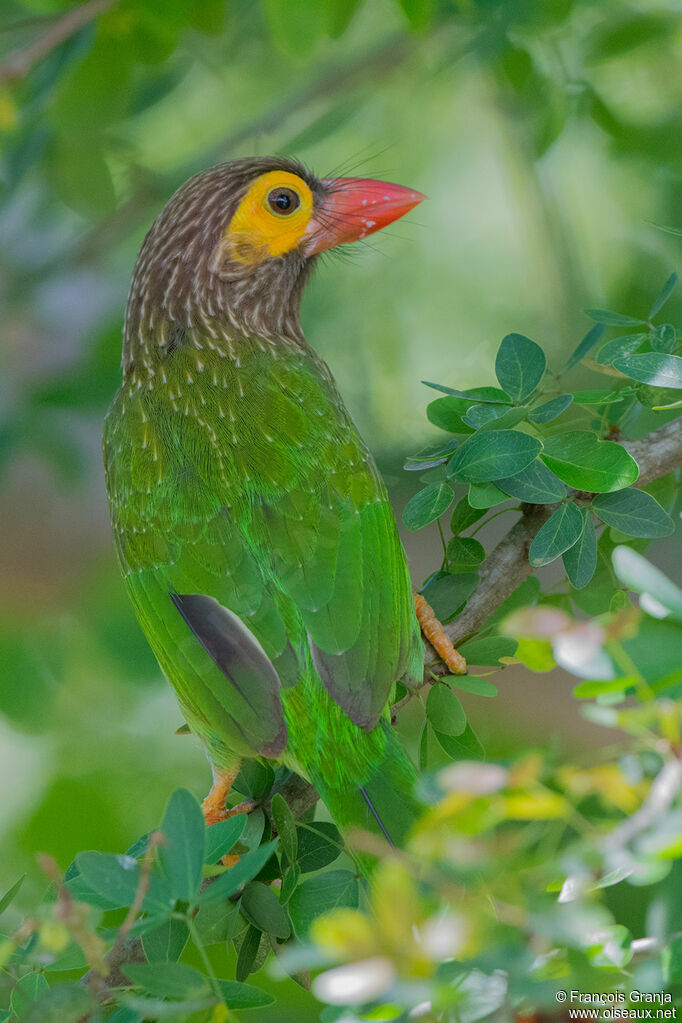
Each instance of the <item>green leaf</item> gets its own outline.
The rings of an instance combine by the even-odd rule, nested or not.
[[[422,449],[414,455],[405,459],[404,469],[407,471],[419,471],[426,469],[435,467],[447,461],[459,444],[459,440],[454,438],[448,441],[443,441],[429,445]]]
[[[579,509],[583,522],[582,531],[576,543],[563,553],[563,562],[569,580],[574,589],[582,589],[590,582],[596,569],[597,561],[597,541],[596,534],[589,509],[583,506]]]
[[[209,980],[200,972],[187,964],[174,962],[134,963],[122,964],[121,969],[125,976],[136,986],[153,996],[175,999],[195,999],[210,994]]]
[[[454,760],[479,760],[485,758],[485,752],[478,738],[468,723],[463,732],[458,736],[450,736],[434,729],[434,733],[440,746],[449,757]]]
[[[242,885],[251,880],[259,873],[273,854],[278,843],[277,838],[241,856],[237,863],[222,874],[210,885],[201,892],[197,900],[200,905],[226,898],[236,893]]]
[[[274,823],[280,839],[280,847],[290,862],[296,861],[297,855],[297,835],[295,819],[287,803],[280,793],[276,793],[273,797],[271,805],[271,810]]]
[[[474,429],[478,429],[494,420],[504,417],[508,410],[507,406],[502,405],[482,404],[478,404],[470,407],[462,417],[463,422]]]
[[[478,433],[467,439],[455,453],[448,464],[448,472],[452,477],[475,483],[485,483],[516,475],[532,462],[542,449],[542,444],[532,436],[511,430],[501,430],[496,432]]]
[[[297,864],[302,874],[315,871],[327,866],[336,860],[342,851],[343,841],[339,831],[333,823],[324,821],[311,823],[297,828],[298,842],[298,855]]]
[[[447,548],[447,558],[450,571],[464,571],[476,568],[486,557],[485,549],[480,542],[472,538],[465,538],[455,537],[449,541]]]
[[[324,872],[302,882],[291,897],[289,904],[289,911],[294,928],[299,939],[304,939],[313,920],[327,912],[340,907],[357,908],[359,903],[359,890],[356,877],[348,870],[333,870]]]
[[[133,857],[89,851],[78,855],[75,864],[83,880],[93,892],[104,897],[114,907],[123,907],[132,905],[140,885],[140,865]],[[143,909],[152,916],[170,911],[175,903],[168,882],[153,871],[150,873],[148,891],[143,903]]]
[[[583,359],[587,355],[603,336],[605,328],[603,324],[597,323],[588,331],[570,357],[567,363],[567,369],[571,368]],[[549,421],[547,420],[537,420],[540,421]]]
[[[574,403],[583,406],[612,404],[623,400],[626,395],[625,391],[602,390],[593,389],[573,392]]]
[[[452,514],[450,522],[450,529],[453,535],[457,535],[467,529],[481,518],[485,512],[481,509],[471,506],[466,496],[464,496],[458,502]]]
[[[520,402],[527,398],[536,388],[542,379],[546,368],[546,358],[542,348],[530,339],[520,334],[512,333],[503,339],[498,350],[495,365],[495,374],[502,388],[511,395],[515,401]]]
[[[290,865],[283,870],[280,892],[280,900],[283,905],[287,903],[299,883],[301,871],[296,863]]]
[[[589,317],[599,323],[607,325],[617,326],[640,325],[644,324],[646,321],[619,313],[601,309],[589,309],[585,311]]]
[[[501,415],[491,419],[479,427],[479,432],[487,432],[494,430],[510,429],[516,426],[526,418],[528,413],[528,407],[526,405],[519,407],[512,407],[503,412]],[[499,406],[494,407],[499,408]]]
[[[250,882],[245,888],[240,901],[240,910],[250,923],[261,931],[272,934],[279,938],[284,939],[290,936],[290,925],[285,911],[280,903],[274,890],[261,882]]]
[[[547,401],[533,409],[528,415],[528,419],[532,422],[538,424],[546,424],[558,418],[571,404],[573,400],[573,394],[562,394],[548,401]]]
[[[444,623],[451,618],[476,588],[478,581],[478,574],[462,572],[443,574],[432,580],[424,587],[423,594],[439,620]]]
[[[518,645],[516,640],[508,637],[492,637],[487,639],[470,641],[457,648],[464,657],[469,665],[490,666],[497,665],[502,657],[513,657]]]
[[[224,820],[218,822],[206,828],[204,862],[208,864],[217,864],[223,856],[229,853],[242,836],[247,823],[248,815],[244,814],[236,814]]]
[[[239,914],[239,902],[225,903],[219,901],[202,905],[193,918],[193,923],[201,943],[206,946],[222,943],[229,943],[232,939],[238,923],[242,919]]]
[[[248,759],[243,762],[240,772],[233,784],[233,788],[238,792],[249,798],[257,801],[264,797],[270,790],[274,781],[274,772],[271,765],[254,759]],[[246,826],[246,833],[253,823],[254,817],[253,812],[249,815],[249,820]]]
[[[476,695],[491,698],[498,695],[498,690],[496,686],[487,679],[469,675],[464,676],[446,676],[441,680],[456,689]]]
[[[32,1004],[42,999],[49,991],[49,986],[45,976],[40,972],[32,971],[23,975],[17,982],[12,990],[10,998],[10,1007],[14,1013],[20,1020]]]
[[[598,353],[596,360],[599,365],[605,365],[612,364],[614,360],[622,356],[631,354],[637,350],[649,336],[647,333],[635,333],[621,336],[611,340],[604,345]]]
[[[430,402],[426,410],[427,419],[438,428],[454,434],[470,433],[472,429],[464,423],[462,417],[473,403],[472,399],[464,397],[461,398],[449,395]]]
[[[256,960],[260,949],[261,939],[261,931],[252,925],[249,925],[241,941],[239,948],[235,973],[238,981],[244,980],[256,967]]]
[[[77,984],[57,985],[43,994],[38,1000],[30,1004],[20,1017],[22,1023],[78,1023],[82,1020],[90,1017],[90,1013],[94,1008],[93,997],[88,990]]]
[[[653,303],[649,313],[649,320],[653,319],[668,300],[677,283],[677,273],[673,272],[668,278],[656,299]]]
[[[12,903],[22,887],[26,874],[24,873],[5,893],[0,900],[0,914],[4,912]]]
[[[613,361],[613,367],[623,373],[630,378],[656,387],[682,389],[682,357],[656,352],[645,352],[619,358]]]
[[[202,811],[196,799],[185,789],[179,789],[171,797],[161,827],[166,843],[159,848],[158,856],[161,867],[170,884],[173,897],[192,903],[201,886],[205,844],[205,824]]]
[[[628,587],[638,593],[648,595],[664,608],[677,616],[682,617],[682,591],[667,576],[638,553],[626,546],[615,547],[612,556],[613,566],[617,576]]]
[[[487,483],[479,484],[471,483],[466,501],[473,509],[482,512],[486,512],[489,508],[508,500],[508,496],[493,483]]]
[[[502,404],[509,405],[512,399],[510,395],[501,389],[493,387],[485,387],[469,389],[468,391],[461,391],[442,385],[427,381],[421,381],[424,385],[444,393],[451,396],[468,399],[470,405],[475,402],[489,402],[495,404]]]
[[[238,982],[219,979],[217,982],[228,1009],[236,1010],[262,1007],[273,1004],[276,1000],[274,996],[254,986]]]
[[[569,501],[558,508],[540,529],[531,543],[529,554],[530,563],[534,566],[541,566],[550,563],[575,544],[581,535],[583,528],[583,518],[578,508],[573,502]]]
[[[656,538],[669,535],[674,532],[675,526],[671,518],[654,497],[641,490],[629,488],[617,492],[596,497],[592,504],[593,509],[602,521],[628,535],[647,538]]]
[[[184,920],[169,918],[159,927],[144,934],[141,939],[144,952],[148,962],[177,962],[185,947],[189,936],[188,927]]]
[[[613,442],[601,441],[590,431],[570,431],[546,439],[541,456],[544,463],[563,481],[576,489],[588,492],[606,493],[627,487],[637,479],[639,470],[637,464],[624,448]]]
[[[499,480],[497,485],[507,494],[528,503],[539,504],[554,504],[566,497],[566,488],[551,470],[546,467],[540,460],[536,459],[522,471],[514,476]]]
[[[458,698],[446,684],[439,683],[431,686],[427,699],[426,708],[426,715],[433,727],[448,736],[459,736],[465,730],[467,722],[466,714]]]
[[[403,511],[403,521],[408,530],[415,531],[435,520],[449,508],[455,498],[451,487],[445,480],[437,483],[430,484],[411,498]]]
[[[670,354],[676,351],[678,343],[677,334],[674,326],[670,324],[662,324],[656,328],[650,339],[652,348],[656,351]]]

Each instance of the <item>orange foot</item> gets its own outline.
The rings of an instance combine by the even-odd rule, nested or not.
[[[413,593],[416,615],[423,633],[452,673],[456,675],[464,675],[467,671],[466,659],[458,652],[445,632],[441,623],[436,617],[432,608],[420,594]]]
[[[228,771],[222,771],[213,768],[213,784],[208,794],[202,802],[202,809],[207,827],[224,820],[236,814],[251,812],[257,804],[253,801],[247,799],[230,808],[225,807],[233,783],[238,774],[238,770]],[[231,866],[238,861],[239,855],[227,854],[222,859],[222,863],[226,866]]]

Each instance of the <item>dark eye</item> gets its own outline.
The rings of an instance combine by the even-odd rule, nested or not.
[[[278,187],[271,190],[268,194],[267,199],[270,208],[275,214],[286,216],[294,212],[300,204],[300,199],[297,193],[293,189],[286,187]]]

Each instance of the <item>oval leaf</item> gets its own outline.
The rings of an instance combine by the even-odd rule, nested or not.
[[[443,574],[429,582],[422,592],[439,620],[444,623],[451,618],[466,601],[478,584],[478,575],[474,571]]]
[[[585,357],[598,342],[603,335],[605,328],[603,324],[597,323],[591,328],[583,338],[570,357],[567,363],[567,368],[570,369]]]
[[[566,488],[552,471],[547,468],[540,460],[536,459],[526,468],[514,476],[498,480],[497,484],[502,491],[511,496],[528,503],[539,504],[554,504],[566,497]]]
[[[467,722],[466,714],[458,698],[447,685],[440,683],[432,686],[428,695],[426,707],[426,715],[433,727],[443,734],[450,736],[459,736],[464,732]]]
[[[301,873],[307,873],[318,870],[330,864],[336,860],[343,850],[343,840],[337,828],[333,823],[324,821],[318,821],[297,827],[298,845],[298,854],[297,865]]]
[[[236,814],[223,821],[217,822],[206,829],[206,845],[204,859],[206,864],[215,864],[225,855],[230,852],[233,847],[241,837],[246,826],[248,817],[246,814]]]
[[[590,431],[572,431],[546,439],[540,458],[565,483],[579,490],[595,493],[606,493],[627,487],[637,479],[639,470],[635,461],[624,448],[614,442],[601,441]]]
[[[465,538],[455,537],[448,543],[447,552],[448,565],[451,571],[464,571],[474,569],[485,559],[486,555],[485,549],[480,542],[472,538]]]
[[[531,565],[538,567],[550,563],[575,544],[579,538],[583,529],[583,518],[578,508],[574,503],[569,501],[559,507],[537,533],[530,547],[529,558]]]
[[[198,892],[201,883],[205,843],[205,824],[203,814],[197,800],[185,789],[179,789],[171,797],[161,827],[166,843],[159,848],[159,862],[170,884],[173,897],[190,903]]]
[[[528,414],[528,418],[532,423],[543,424],[548,423],[559,417],[571,404],[573,400],[573,394],[562,394],[538,406]]]
[[[403,510],[403,522],[409,530],[414,531],[419,529],[440,517],[450,506],[455,498],[452,489],[446,481],[436,483],[430,484],[420,492],[413,496]]]
[[[630,488],[595,498],[592,505],[593,509],[602,521],[628,535],[646,538],[656,538],[669,535],[674,532],[674,522],[654,497],[644,491]]]
[[[209,980],[197,970],[187,964],[158,962],[159,963],[124,963],[121,969],[133,984],[154,996],[189,1000],[210,994]]]
[[[660,310],[667,301],[676,285],[678,277],[676,272],[672,272],[666,282],[661,291],[652,305],[649,314],[650,321]]]
[[[279,938],[284,939],[290,936],[290,926],[286,913],[273,889],[260,882],[252,882],[245,887],[240,902],[241,911],[249,922],[263,932],[272,934]]]
[[[241,886],[256,876],[265,865],[277,846],[278,839],[262,845],[240,857],[237,863],[218,877],[214,882],[202,891],[197,900],[202,905],[228,897],[237,892]]]
[[[503,338],[497,353],[495,365],[495,374],[502,388],[517,401],[522,401],[534,391],[543,377],[546,366],[546,358],[542,348],[530,339],[520,334],[512,333]]]
[[[454,509],[450,521],[450,529],[453,535],[457,535],[467,529],[481,518],[484,510],[471,506],[466,496],[460,499]]]
[[[581,534],[576,543],[563,554],[563,562],[569,580],[574,589],[582,589],[590,582],[596,569],[597,561],[597,543],[596,534],[589,509],[584,507],[579,510],[583,520],[583,526]]]
[[[297,836],[295,819],[287,803],[280,793],[276,793],[273,797],[271,805],[271,811],[274,823],[280,838],[280,846],[290,862],[295,861],[297,856]]]
[[[463,443],[448,464],[448,473],[453,477],[475,483],[491,482],[518,474],[531,463],[542,449],[542,443],[527,434],[511,430],[501,430],[476,434]]]
[[[490,508],[508,500],[508,496],[493,483],[486,483],[480,484],[470,483],[467,501],[473,509],[483,512]]]
[[[630,378],[656,387],[682,389],[682,358],[659,352],[646,352],[623,357],[614,360],[613,367]]]
[[[648,333],[636,333],[634,334],[624,335],[608,342],[599,350],[596,360],[599,365],[609,365],[616,359],[623,356],[632,354],[639,348],[648,337]]]
[[[297,935],[302,939],[306,936],[311,923],[319,916],[339,907],[357,908],[359,903],[359,891],[357,879],[349,870],[333,870],[324,872],[302,882],[291,897],[289,904],[290,916]]]
[[[630,316],[607,310],[599,309],[589,309],[585,311],[589,317],[599,323],[615,326],[642,325],[645,321]]]

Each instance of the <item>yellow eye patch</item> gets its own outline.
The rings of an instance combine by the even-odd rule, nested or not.
[[[226,232],[225,241],[229,242],[232,258],[246,265],[254,265],[270,257],[278,257],[292,250],[300,242],[308,225],[313,207],[313,198],[309,186],[297,175],[284,171],[273,171],[260,176],[251,186],[239,205]]]

